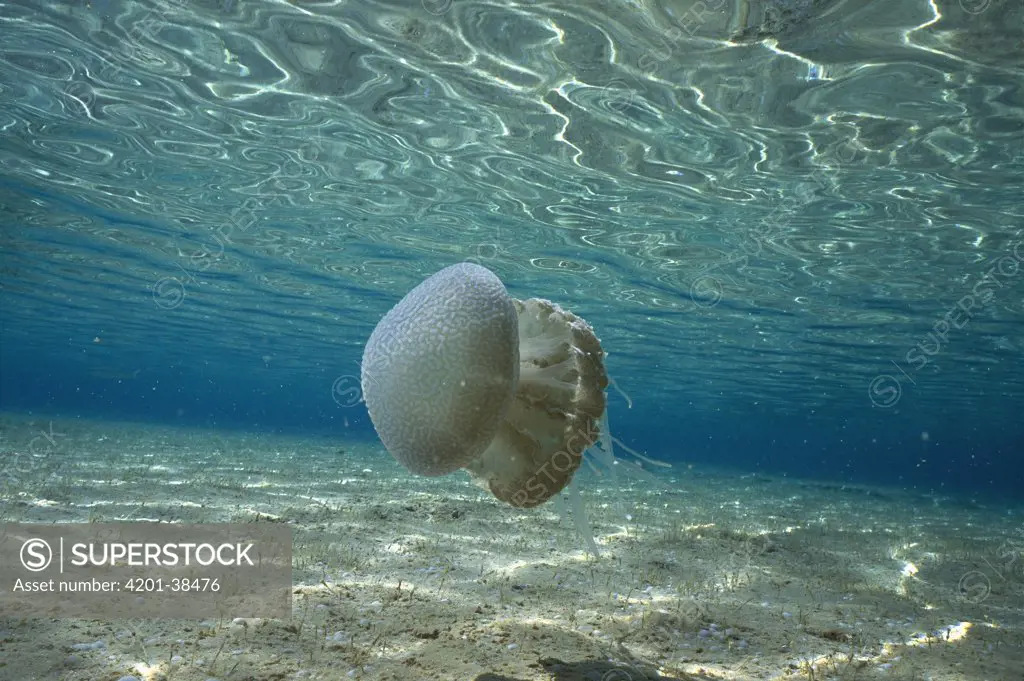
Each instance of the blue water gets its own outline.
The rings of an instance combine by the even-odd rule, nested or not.
[[[346,377],[357,376],[363,344],[379,318],[424,276],[468,258],[495,270],[515,297],[548,297],[592,323],[609,355],[607,368],[634,405],[611,393],[611,427],[624,442],[664,461],[990,497],[1021,495],[1024,451],[1024,208],[1024,5],[1020,2],[707,2],[706,10],[670,2],[301,2],[17,2],[0,8],[0,411],[374,440],[364,407],[346,399]]]

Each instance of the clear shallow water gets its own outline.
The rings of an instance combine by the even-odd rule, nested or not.
[[[623,439],[659,458],[918,486],[1018,492],[1021,485],[1024,301],[1021,189],[1024,184],[1024,5],[1020,1],[716,3],[483,3],[458,0],[420,3],[100,2],[19,2],[0,5],[0,205],[2,212],[0,408],[231,427],[336,431],[339,437],[374,437],[361,406],[348,406],[338,379],[357,374],[362,345],[382,313],[425,276],[453,262],[472,258],[497,271],[516,297],[547,296],[591,321],[610,354],[609,369],[636,404],[613,401],[611,422]]]

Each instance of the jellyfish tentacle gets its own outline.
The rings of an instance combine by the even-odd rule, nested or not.
[[[496,274],[477,264],[461,263],[440,270],[413,289],[381,319],[367,343],[362,361],[362,394],[376,431],[392,456],[414,474],[445,475],[462,468],[495,497],[511,505],[524,508],[536,507],[568,487],[589,450],[609,468],[615,465],[614,443],[641,461],[661,465],[625,446],[607,432],[607,387],[611,384],[632,407],[632,400],[606,375],[604,350],[592,327],[582,318],[543,298],[512,299]]]

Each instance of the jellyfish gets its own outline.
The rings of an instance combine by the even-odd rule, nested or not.
[[[588,322],[550,301],[538,298],[514,300],[498,277],[487,268],[468,262],[443,268],[414,288],[380,320],[364,348],[361,376],[363,398],[378,436],[391,455],[411,473],[441,477],[463,469],[494,497],[516,508],[534,508],[557,495],[571,483],[589,447],[608,463],[614,462],[610,435],[595,448],[606,428],[607,377],[601,344]],[[573,509],[580,511],[579,497],[572,494]],[[579,511],[573,514],[578,525],[586,522]],[[587,538],[593,553],[597,551],[588,532]]]

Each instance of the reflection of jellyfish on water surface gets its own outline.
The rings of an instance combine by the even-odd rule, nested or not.
[[[525,508],[539,506],[569,485],[587,450],[607,467],[615,464],[611,436],[607,431],[605,354],[589,323],[549,301],[533,298],[523,301],[512,299],[497,276],[480,265],[461,263],[441,270],[418,285],[381,319],[365,346],[362,364],[362,390],[371,419],[385,447],[408,471],[429,476],[445,475],[462,468],[497,498],[513,506]],[[586,526],[579,497],[570,486],[574,519],[594,555],[597,549]]]

